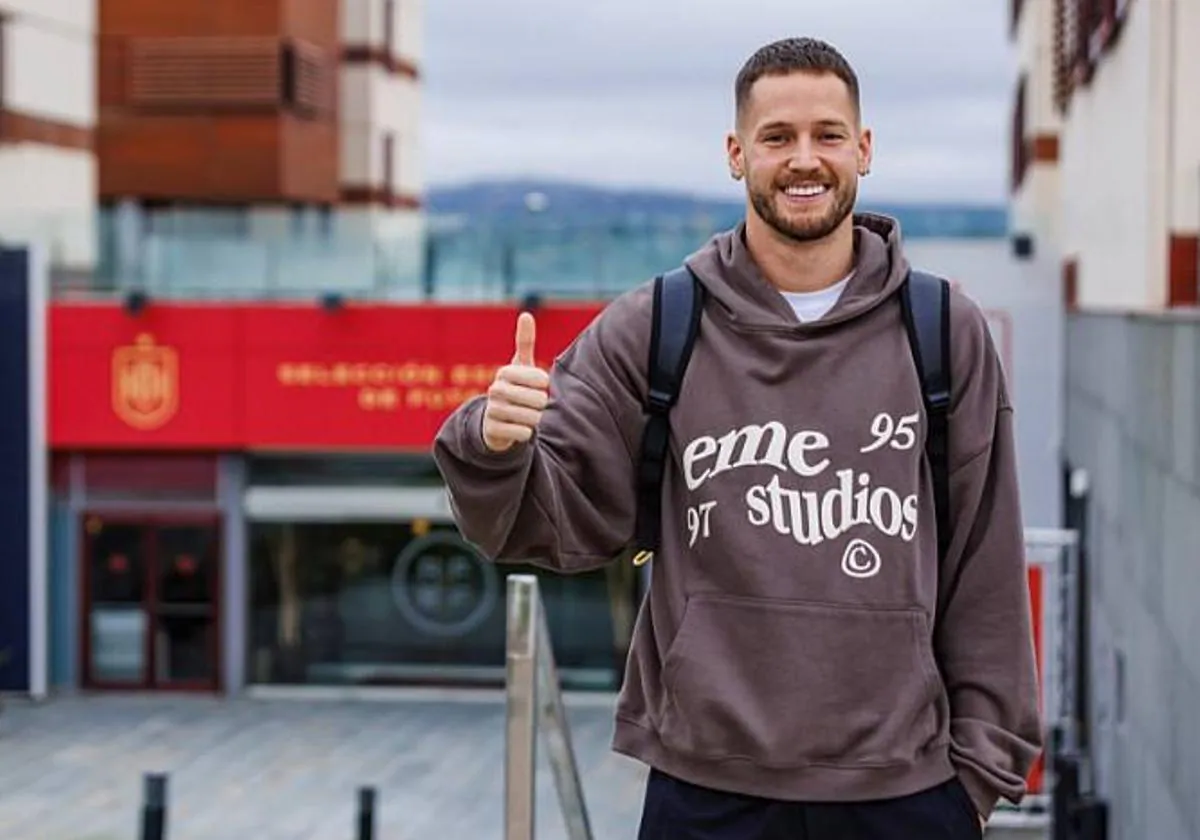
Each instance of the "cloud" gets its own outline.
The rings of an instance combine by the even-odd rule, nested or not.
[[[473,0],[436,0],[426,5],[422,153],[427,183],[457,182],[478,177],[553,176],[621,186],[658,186],[711,194],[738,194],[724,167],[723,142],[731,120],[733,79],[742,63],[761,43],[799,33],[828,39],[846,54],[861,77],[865,118],[876,132],[877,156],[873,173],[863,184],[864,198],[1003,200],[1007,173],[1007,124],[1012,87],[1006,0],[747,0],[740,6],[724,0],[624,0],[584,3],[561,0],[508,0],[498,4]]]

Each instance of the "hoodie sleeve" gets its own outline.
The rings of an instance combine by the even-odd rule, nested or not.
[[[464,404],[446,420],[435,439],[433,456],[448,488],[452,512],[463,535],[493,560],[528,563],[565,572],[584,572],[618,559],[633,538],[635,519],[635,458],[640,445],[645,358],[649,347],[650,295],[640,288],[614,300],[555,361],[550,372],[550,402],[531,441],[494,454],[482,442],[482,422],[486,398],[481,396]]]
[[[939,588],[939,620],[935,642],[951,705],[951,756],[961,780],[980,814],[987,818],[1000,797],[1015,803],[1025,794],[1027,777],[1042,746],[1042,729],[1013,429],[1013,413],[1001,364],[982,311],[965,297],[955,292],[952,309],[954,399],[949,417],[951,541]]]

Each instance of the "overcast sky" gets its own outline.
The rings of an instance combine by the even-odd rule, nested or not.
[[[732,119],[732,82],[741,64],[759,45],[781,37],[810,34],[830,41],[847,55],[861,77],[865,121],[875,130],[876,156],[872,175],[863,182],[864,199],[1001,201],[1006,195],[1008,117],[1011,106],[1012,60],[1007,38],[1007,0],[525,0],[426,0],[422,150],[424,177],[431,186],[484,177],[554,177],[618,186],[668,187],[709,195],[738,195],[741,187],[730,181],[724,161],[724,138]]]

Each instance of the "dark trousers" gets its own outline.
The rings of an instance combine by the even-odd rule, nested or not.
[[[774,801],[700,787],[652,770],[648,782],[638,840],[980,840],[982,833],[979,818],[965,789],[956,778],[927,790],[898,798],[851,803],[811,803]]]

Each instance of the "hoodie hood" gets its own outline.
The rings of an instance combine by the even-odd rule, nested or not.
[[[892,218],[872,213],[858,213],[853,216],[855,265],[850,281],[835,307],[820,321],[806,324],[800,323],[784,297],[761,273],[746,245],[744,220],[732,229],[718,234],[685,261],[706,288],[713,299],[721,305],[732,322],[750,327],[786,327],[798,330],[820,329],[858,317],[887,300],[898,290],[908,273],[909,263],[903,255],[899,222]]]

